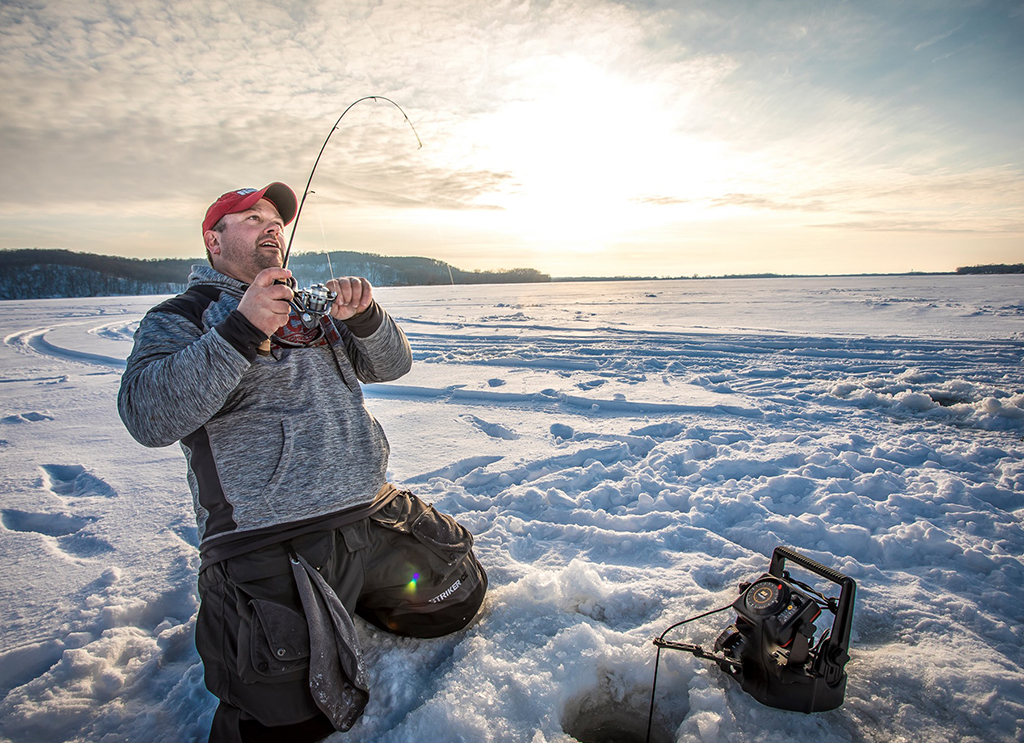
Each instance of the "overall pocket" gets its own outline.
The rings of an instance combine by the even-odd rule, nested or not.
[[[446,562],[449,566],[453,566],[464,558],[470,551],[473,545],[473,537],[469,531],[450,516],[440,513],[432,506],[426,506],[425,510],[416,517],[411,526],[412,533],[418,540]]]
[[[384,507],[369,517],[373,522],[387,529],[411,535],[450,568],[455,566],[471,551],[473,544],[473,536],[468,530],[451,517],[438,511],[432,506],[425,503],[410,492],[402,491]]]
[[[234,652],[235,672],[243,683],[275,683],[303,678],[309,665],[310,646],[307,622],[300,605],[286,550],[280,544],[225,561],[222,569],[229,578],[233,595],[238,631]],[[329,556],[333,541],[320,535],[310,535],[306,549],[319,560]]]
[[[309,665],[310,646],[306,619],[303,614],[283,605],[264,599],[251,599],[248,605],[251,611],[251,623],[248,647],[249,663],[245,664],[255,672],[255,678],[246,678],[243,674],[243,681],[257,681],[305,670]]]

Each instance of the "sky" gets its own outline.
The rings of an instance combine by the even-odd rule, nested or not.
[[[829,274],[952,270],[965,265],[1024,262],[1024,0],[930,0],[510,1],[427,0],[190,2],[141,0],[0,2],[0,248],[64,248],[108,255],[203,259],[201,221],[208,205],[224,191],[283,180],[301,197],[321,145],[331,135],[310,185],[292,252],[347,250],[441,259],[467,271],[532,267],[554,276],[686,276],[775,272]]]

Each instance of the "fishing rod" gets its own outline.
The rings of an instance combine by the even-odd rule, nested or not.
[[[414,126],[405,111],[395,102],[387,97],[376,95],[369,95],[358,99],[351,103],[341,114],[326,138],[320,150],[312,168],[295,216],[290,237],[283,259],[283,267],[287,267],[292,244],[295,237],[303,206],[310,191],[310,186],[316,169],[331,137],[338,128],[342,120],[351,109],[361,102],[369,100],[380,100],[392,104],[400,111],[416,137],[418,144],[418,149],[422,149],[422,142]]]
[[[305,288],[300,288],[294,276],[278,283],[286,283],[293,290],[293,296],[289,303],[304,327],[310,329],[318,325],[329,312],[338,294],[324,283],[315,283]],[[405,111],[394,101],[383,96],[371,95],[357,99],[344,110],[327,136],[319,152],[312,168],[295,215],[291,234],[282,261],[282,267],[287,267],[291,249],[296,233],[303,206],[308,195],[315,192],[310,188],[316,169],[331,137],[338,128],[345,115],[356,105],[367,100],[381,100],[391,104],[400,111],[416,137],[419,147],[422,148],[422,142],[414,126]],[[259,353],[270,354],[270,339],[260,346]],[[325,238],[325,251],[332,280],[333,274]]]

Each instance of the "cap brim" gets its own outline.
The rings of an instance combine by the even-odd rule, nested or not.
[[[289,224],[295,217],[297,206],[297,199],[294,192],[285,184],[279,182],[275,182],[270,184],[260,192],[258,198],[252,202],[255,203],[261,198],[265,198],[274,204],[282,218],[285,225]]]
[[[288,224],[295,218],[297,201],[293,191],[285,184],[278,182],[274,182],[259,190],[253,190],[236,199],[240,195],[237,191],[224,194],[208,209],[203,224],[204,232],[214,227],[217,222],[227,214],[238,213],[250,209],[262,199],[266,199],[272,203],[280,215],[284,224]]]

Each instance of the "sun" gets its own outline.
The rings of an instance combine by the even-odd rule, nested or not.
[[[504,211],[502,226],[520,237],[523,242],[553,250],[583,253],[598,252],[635,234],[680,218],[680,209],[652,208],[649,196],[670,194],[679,208],[712,189],[722,170],[719,161],[724,156],[719,148],[680,131],[677,124],[686,104],[666,97],[665,89],[656,81],[641,82],[575,55],[562,55],[529,59],[510,72],[521,76],[523,96],[490,115],[475,134],[488,143],[485,156],[492,168],[512,174],[509,187],[496,199]]]

